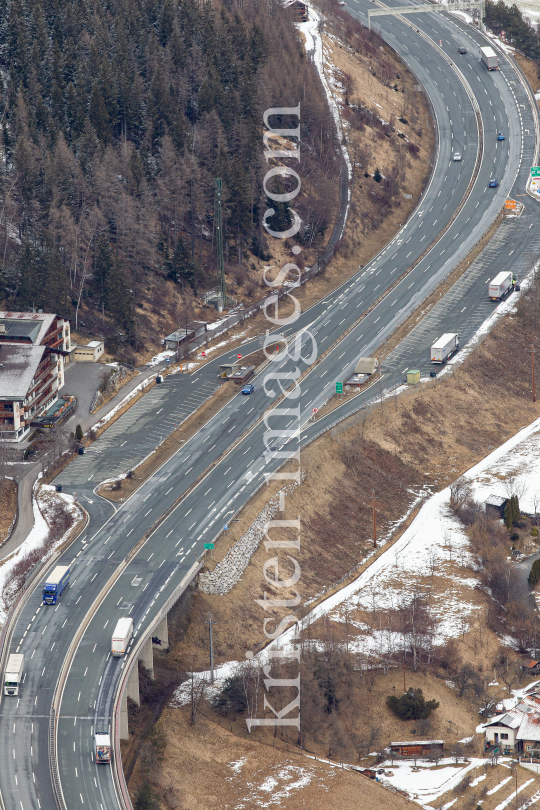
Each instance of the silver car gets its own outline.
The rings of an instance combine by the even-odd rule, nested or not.
[[[462,157],[460,152],[455,152],[453,156],[453,161],[456,162],[461,161]]]

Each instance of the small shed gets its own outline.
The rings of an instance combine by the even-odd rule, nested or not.
[[[487,518],[496,519],[504,519],[506,506],[509,500],[509,499],[502,496],[494,495],[490,495],[485,502],[485,513]]]
[[[355,374],[365,374],[369,375],[373,374],[376,370],[378,366],[378,359],[374,357],[361,357],[358,361],[355,368]]]
[[[443,740],[416,740],[412,741],[391,742],[390,747],[392,754],[404,757],[417,757],[426,756],[432,753],[437,752],[443,755],[444,744]]]
[[[407,373],[407,384],[414,385],[419,384],[421,374],[420,370],[408,370]]]
[[[233,374],[240,369],[241,365],[240,362],[234,362],[234,363],[219,365],[219,378],[227,379]]]
[[[239,364],[233,364],[220,366],[220,378],[224,381],[231,381],[239,384],[243,384],[254,374],[254,366],[243,366]]]
[[[104,351],[104,342],[96,340],[95,341],[91,341],[86,345],[76,345],[73,352],[70,351],[70,358],[73,357],[73,360],[81,362],[95,362],[100,358]]]
[[[373,357],[360,357],[355,368],[355,373],[350,378],[346,380],[345,386],[361,386],[367,381],[378,368],[378,359]]]
[[[203,335],[207,330],[207,323],[200,321],[193,321],[188,323],[186,328],[180,328],[164,338],[163,342],[166,350],[170,350],[174,351],[178,350],[179,346],[186,341],[193,340]]]
[[[521,669],[526,673],[531,675],[535,675],[540,673],[540,660],[529,660],[521,663]]]

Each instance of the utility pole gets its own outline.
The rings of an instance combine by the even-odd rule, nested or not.
[[[213,684],[214,682],[214,677],[213,654],[213,625],[217,622],[213,622],[211,613],[209,613],[208,616],[209,617],[206,623],[209,625],[209,632],[210,654],[210,683]]]
[[[376,550],[377,544],[376,521],[375,500],[375,492],[372,488],[372,501],[373,523],[373,545]]]
[[[215,198],[215,202],[214,219],[216,235],[217,267],[217,271],[218,291],[222,301],[223,309],[226,309],[226,295],[224,266],[223,243],[222,208],[222,182],[221,178],[216,178],[214,182]]]
[[[531,344],[531,350],[530,348],[531,353],[532,363],[532,384],[533,402],[536,402],[535,379],[535,368],[534,357],[535,353],[534,344]]]

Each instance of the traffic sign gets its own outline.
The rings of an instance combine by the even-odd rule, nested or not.
[[[319,409],[315,407],[313,408],[312,409],[312,413],[315,414],[317,413]]]
[[[535,166],[537,167],[531,167],[530,172],[531,170],[531,176],[532,178],[536,177],[540,177],[540,166]]]
[[[242,356],[239,352],[237,355],[238,360],[239,359],[243,358],[242,357]]]
[[[207,352],[203,351],[202,350],[201,355],[204,359],[206,357],[206,353]]]
[[[516,201],[511,199],[507,199],[505,205],[506,209],[516,210],[517,208],[517,203]]]
[[[204,549],[207,550],[213,550],[214,548],[214,543],[205,543],[204,545]]]
[[[336,393],[340,393],[339,394],[343,393],[343,383],[341,382],[336,382]]]

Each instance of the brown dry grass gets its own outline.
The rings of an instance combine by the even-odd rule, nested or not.
[[[335,806],[347,810],[403,810],[411,804],[398,794],[390,793],[376,783],[358,774],[287,751],[261,745],[249,738],[242,739],[215,723],[200,715],[195,726],[190,726],[185,710],[168,708],[164,713],[158,725],[166,735],[167,744],[164,761],[159,774],[152,774],[151,778],[161,795],[166,794],[169,798],[163,800],[163,808],[182,807],[191,810],[209,810],[241,807],[249,810],[269,806],[286,810],[303,810],[307,807],[320,810]],[[141,779],[140,771],[137,767],[129,784],[130,793],[133,799]],[[309,783],[303,787],[291,787],[303,776],[309,776]],[[271,789],[263,789],[263,783],[271,784]],[[230,766],[243,761],[243,765]]]
[[[17,513],[17,495],[18,489],[16,481],[6,479],[0,483],[0,543],[4,542],[7,538],[9,532]]]
[[[533,93],[536,93],[540,91],[540,83],[538,63],[530,59],[519,53],[514,53],[513,57],[523,72],[530,86]],[[540,101],[538,103],[540,107]]]
[[[486,777],[474,787],[468,786],[458,792],[465,807],[474,808],[481,800],[481,807],[485,810],[493,810],[506,800],[509,808],[515,809],[514,799],[516,788],[516,780],[515,776],[517,771],[518,806],[522,806],[523,801],[532,797],[540,787],[540,779],[538,775],[525,768],[517,766],[516,771],[512,771],[506,766],[502,765],[492,766],[490,762],[486,760],[486,764],[470,771],[470,779],[472,780],[480,776]],[[457,791],[448,791],[437,798],[434,806],[440,808],[457,797]],[[503,780],[507,782],[490,796],[486,794],[501,784]],[[532,779],[532,783],[523,790],[522,785]]]

